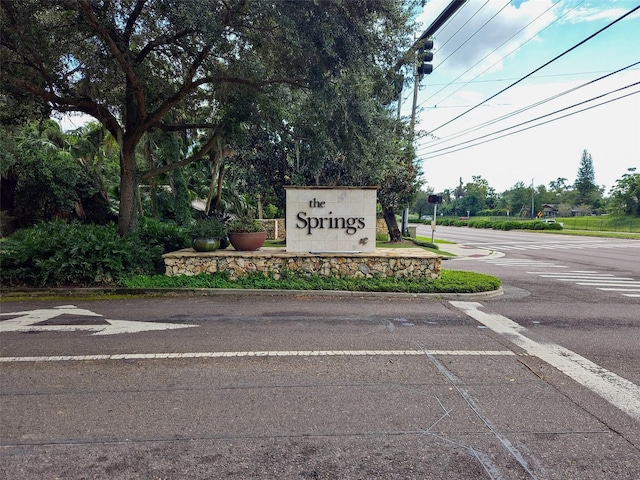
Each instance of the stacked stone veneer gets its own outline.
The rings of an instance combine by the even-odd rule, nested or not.
[[[259,221],[264,229],[267,231],[267,239],[272,240],[282,240],[286,238],[286,234],[285,219],[261,219]]]
[[[435,279],[440,277],[441,257],[426,251],[416,249],[416,253],[407,253],[407,248],[401,253],[393,249],[380,249],[374,253],[364,254],[327,254],[319,255],[273,251],[239,252],[230,250],[202,253],[189,249],[185,249],[163,255],[167,276],[190,275],[228,271],[231,279],[256,272],[271,274],[277,279],[283,269],[323,276],[339,276],[371,278],[375,276],[403,278]]]

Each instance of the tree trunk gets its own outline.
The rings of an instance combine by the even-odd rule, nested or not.
[[[223,162],[220,166],[218,176],[218,180],[216,198],[216,202],[215,207],[216,211],[220,211],[220,207],[222,198],[222,191],[224,175],[225,167],[224,163]]]
[[[383,208],[383,216],[387,226],[389,233],[391,242],[402,242],[402,237],[401,232],[398,226],[394,210],[390,208]]]
[[[137,193],[138,188],[137,175],[137,171],[135,163],[135,149],[131,150],[124,148],[121,151],[121,167],[120,171],[121,175],[120,184],[120,201],[118,223],[118,234],[123,235],[131,232],[136,229],[138,216],[137,201],[138,196]]]

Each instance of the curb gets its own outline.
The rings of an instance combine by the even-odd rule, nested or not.
[[[467,293],[417,293],[395,292],[368,292],[325,290],[282,290],[250,289],[220,289],[198,288],[142,289],[110,288],[44,289],[5,291],[0,297],[4,301],[10,301],[12,297],[31,297],[36,298],[50,296],[61,296],[78,297],[96,295],[104,295],[106,300],[109,295],[187,296],[249,295],[262,296],[316,296],[339,297],[372,297],[395,298],[429,298],[453,300],[493,298],[505,294],[501,286],[499,289],[487,292]]]

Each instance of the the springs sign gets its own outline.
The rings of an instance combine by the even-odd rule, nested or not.
[[[376,199],[377,187],[296,187],[288,186],[286,190],[286,243],[288,252],[307,253],[354,253],[375,251],[376,221]]]

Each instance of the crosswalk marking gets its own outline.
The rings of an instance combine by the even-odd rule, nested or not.
[[[522,259],[510,259],[502,257],[500,258],[492,258],[481,260],[483,262],[503,267],[535,267],[536,269],[525,273],[561,282],[571,282],[581,286],[588,286],[595,287],[599,290],[616,292],[626,297],[636,298],[640,297],[636,292],[640,292],[640,282],[630,277],[618,277],[612,274],[589,270],[559,271],[554,271],[551,269],[565,269],[569,267],[562,265],[556,265],[552,263],[543,261]],[[616,288],[606,288],[608,287],[618,287]]]
[[[483,248],[499,251],[507,251],[538,250],[544,249],[551,250],[573,249],[575,250],[588,249],[605,249],[626,248],[630,247],[635,248],[640,248],[640,242],[628,242],[618,242],[614,243],[610,242],[600,242],[568,243],[540,243],[518,244],[514,243],[487,245],[477,245]]]

